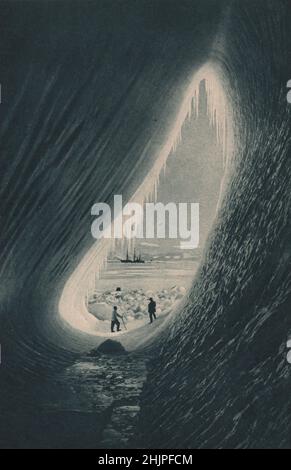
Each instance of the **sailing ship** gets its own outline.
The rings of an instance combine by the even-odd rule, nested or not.
[[[133,259],[130,258],[128,250],[127,249],[127,254],[125,259],[121,259],[120,262],[123,263],[139,264],[143,264],[145,263],[145,259],[144,261],[139,253],[138,257],[136,254],[136,250],[134,248],[134,252]]]

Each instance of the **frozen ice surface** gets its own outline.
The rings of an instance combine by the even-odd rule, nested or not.
[[[183,293],[186,293],[186,288],[179,286],[173,286],[170,290],[164,289],[160,291],[144,291],[140,289],[124,290],[120,292],[105,291],[103,292],[95,292],[89,302],[88,306],[88,310],[98,321],[96,329],[102,333],[110,332],[110,325],[113,306],[117,306],[119,314],[123,316],[124,324],[121,320],[121,327],[123,332],[139,328],[143,326],[149,322],[148,306],[149,302],[149,297],[153,297],[156,303],[156,314],[159,316],[165,316],[169,314],[179,299],[183,298]]]

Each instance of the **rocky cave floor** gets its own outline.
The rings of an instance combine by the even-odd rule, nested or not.
[[[54,386],[50,390],[42,409],[43,417],[47,423],[46,431],[50,437],[50,446],[72,448],[98,448],[103,449],[126,448],[130,446],[130,442],[135,439],[137,422],[139,417],[141,392],[147,375],[146,364],[148,357],[145,353],[129,353],[118,355],[101,354],[97,357],[83,357],[54,378]]]

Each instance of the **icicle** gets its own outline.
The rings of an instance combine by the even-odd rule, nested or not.
[[[160,175],[162,170],[166,171],[167,160],[171,152],[175,151],[182,138],[183,123],[193,115],[199,118],[200,84],[204,80],[207,99],[207,113],[210,124],[215,130],[217,141],[222,147],[223,157],[224,177],[222,182],[218,206],[222,196],[232,153],[233,142],[231,122],[232,118],[223,85],[214,67],[210,63],[200,69],[195,75],[186,93],[177,117],[169,134],[169,138],[165,143],[156,159],[155,163],[148,175],[132,197],[130,202],[136,202],[141,204],[145,201],[152,200],[156,201]],[[100,273],[106,264],[109,253],[116,248],[115,241],[103,239],[94,244],[68,281],[62,294],[59,306],[61,317],[73,327],[92,333],[92,326],[93,318],[88,312],[86,305],[88,301],[88,284],[92,267],[94,267],[94,277],[99,279]],[[124,246],[135,242],[130,240],[129,242],[123,238],[120,243],[124,252]]]

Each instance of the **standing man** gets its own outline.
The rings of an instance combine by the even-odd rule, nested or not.
[[[148,307],[148,310],[150,319],[150,323],[153,323],[153,319],[157,320],[156,319],[156,303],[153,299],[152,297],[148,300],[150,300]]]
[[[114,328],[116,324],[117,328],[117,332],[121,331],[120,330],[120,323],[118,319],[119,318],[123,319],[122,318],[122,316],[118,314],[117,310],[117,306],[114,306],[112,313],[111,330],[112,333],[114,333]]]

